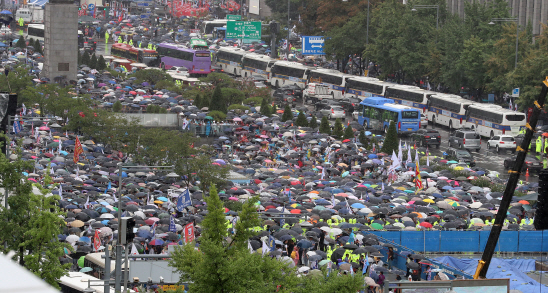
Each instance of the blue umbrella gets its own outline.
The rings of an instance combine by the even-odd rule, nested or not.
[[[91,243],[91,239],[88,237],[83,236],[81,237],[80,237],[78,241],[88,243],[88,244]]]
[[[7,10],[2,10],[1,12],[0,10],[0,14],[11,15],[12,15],[12,12],[11,12]]]
[[[302,249],[307,249],[313,246],[312,242],[308,240],[304,240],[304,239],[302,240],[297,243],[297,247],[304,248]]]
[[[358,208],[362,209],[360,208],[365,208],[365,205],[364,205],[360,203],[355,203],[350,206],[353,208]]]
[[[378,158],[376,154],[370,154],[369,153],[368,158],[373,159]]]

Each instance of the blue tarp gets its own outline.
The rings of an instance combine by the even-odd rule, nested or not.
[[[529,259],[499,259],[493,258],[490,264],[486,277],[489,279],[510,279],[510,290],[520,290],[521,292],[540,293],[548,293],[548,288],[540,284],[528,276],[524,272],[535,271],[535,260]],[[459,259],[449,256],[435,258],[436,261],[456,268],[470,274],[475,274],[478,262],[478,259]]]

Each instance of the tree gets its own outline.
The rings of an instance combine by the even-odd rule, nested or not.
[[[196,96],[194,100],[194,105],[198,108],[200,109],[203,108],[202,103],[202,98],[200,94],[196,95]]]
[[[82,56],[82,63],[83,65],[87,65],[89,66],[91,61],[89,53],[86,51],[85,51]],[[139,72],[143,72],[146,70],[143,70]]]
[[[352,126],[348,125],[345,130],[343,137],[343,139],[353,139],[354,137],[354,132],[352,128]]]
[[[239,216],[234,228],[235,233],[230,236],[230,242],[228,236],[223,203],[219,198],[216,187],[211,185],[209,196],[204,197],[208,212],[201,223],[202,233],[200,237],[200,250],[195,249],[195,243],[189,243],[178,248],[172,253],[172,258],[169,263],[180,275],[180,280],[190,280],[189,291],[208,293],[218,292],[222,293],[241,292],[293,292],[297,293],[314,292],[326,293],[331,292],[356,292],[362,287],[363,279],[359,277],[331,275],[327,278],[324,271],[323,276],[317,279],[307,278],[298,278],[295,268],[291,268],[287,262],[283,262],[268,256],[263,257],[261,253],[252,253],[248,250],[249,240],[255,233],[251,228],[261,225],[255,206],[259,198],[254,197],[242,204]]]
[[[297,126],[304,127],[308,127],[308,123],[309,124],[306,118],[306,116],[303,111],[300,111],[295,122],[296,127]]]
[[[365,149],[369,149],[369,141],[365,135],[364,131],[362,130],[361,130],[358,137],[359,142],[362,144]]]
[[[394,152],[398,151],[399,147],[399,142],[396,128],[395,123],[391,121],[382,147],[381,152],[391,155],[394,150]]]
[[[272,113],[271,114],[271,109],[266,99],[264,98],[263,97],[260,107],[260,113],[265,116],[269,117]]]
[[[289,104],[286,104],[284,110],[281,120],[282,120],[282,122],[288,121],[293,119],[293,114],[290,108]]]
[[[277,110],[277,106],[274,104],[275,105],[272,105],[271,112],[272,116],[274,114],[277,114],[278,108]]]
[[[59,258],[65,254],[63,249],[66,245],[57,240],[57,235],[62,233],[62,227],[66,225],[60,216],[66,216],[55,202],[61,198],[57,195],[46,197],[45,195],[51,191],[36,184],[40,192],[34,194],[31,182],[26,180],[22,173],[31,171],[33,167],[28,161],[18,160],[11,162],[1,153],[0,158],[0,179],[6,192],[10,193],[8,200],[9,209],[0,205],[0,241],[6,245],[4,252],[12,250],[16,252],[16,257],[21,265],[54,287],[59,288],[58,283],[60,277],[67,273],[69,265],[61,265]],[[47,172],[44,180],[46,186],[53,183]],[[22,150],[17,150],[19,157]],[[1,194],[2,198],[5,198],[5,194]]]
[[[39,53],[43,55],[42,45],[41,44],[39,40],[37,39],[36,39],[33,46],[34,46],[35,50],[35,52]]]
[[[311,120],[310,118],[309,124],[308,126],[313,129],[317,128],[318,126],[317,119],[315,115],[312,115]]]
[[[227,113],[227,105],[223,95],[222,92],[221,86],[217,86],[214,91],[210,101],[209,107],[209,111],[221,111],[219,112]]]
[[[225,87],[221,88],[221,92],[223,96],[223,99],[227,106],[229,105],[242,103],[245,98],[245,96],[244,92],[238,89],[234,88],[223,88]]]
[[[97,61],[97,70],[105,70],[107,66],[106,67],[106,62],[103,57],[103,55],[100,55]]]
[[[155,86],[158,82],[163,81],[170,81],[172,82],[173,80],[169,74],[162,70],[138,70],[138,71],[131,75],[131,77],[135,77],[135,83],[142,84],[140,83],[147,82],[150,86]]]
[[[117,113],[121,111],[122,109],[122,105],[120,101],[116,101],[113,105],[113,112],[116,112]]]
[[[12,70],[5,70],[9,71],[8,75],[0,74],[0,91],[4,92],[17,93],[20,100],[26,98],[22,94],[24,90],[29,88],[34,87],[31,75],[28,74],[28,68],[26,68],[24,64],[14,66]]]
[[[22,49],[26,48],[26,42],[23,36],[20,36],[18,40],[15,45],[17,47]]]
[[[320,133],[324,133],[330,135],[331,133],[331,128],[328,120],[326,116],[324,116],[321,121],[319,129]]]
[[[342,138],[344,134],[344,127],[340,119],[341,118],[337,118],[334,125],[334,129],[332,135],[337,138]]]
[[[97,69],[97,58],[95,54],[95,53],[91,56],[90,65],[89,63],[90,68],[95,69]]]

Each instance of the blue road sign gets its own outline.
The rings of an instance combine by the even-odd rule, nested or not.
[[[514,88],[512,91],[512,97],[519,97],[520,93],[520,89],[518,88]]]
[[[93,10],[95,7],[95,5],[93,4],[89,4],[88,7],[89,10]]]
[[[324,44],[324,37],[322,36],[302,36],[302,54],[305,55],[325,55],[324,50],[323,52]]]
[[[144,2],[137,3],[137,6],[140,7],[148,7],[149,5],[150,4],[145,2]]]

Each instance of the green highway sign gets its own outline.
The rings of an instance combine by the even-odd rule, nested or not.
[[[241,20],[241,15],[233,15],[227,14],[226,17],[227,20],[239,20],[237,21]]]
[[[233,38],[238,39],[261,39],[261,22],[239,21],[229,21],[227,23],[226,38],[229,39]]]

